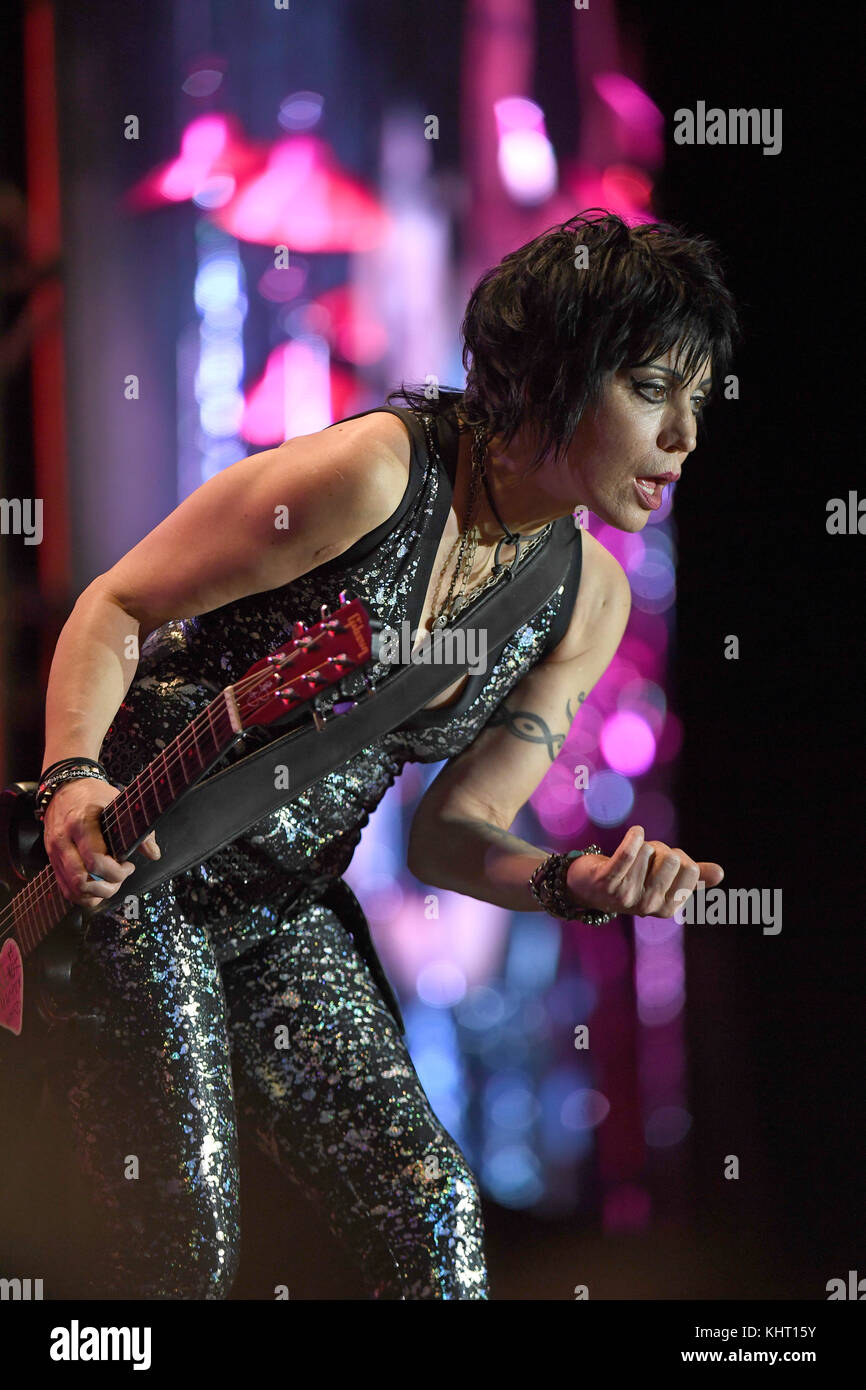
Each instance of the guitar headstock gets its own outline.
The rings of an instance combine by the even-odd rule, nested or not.
[[[358,598],[347,601],[344,591],[340,593],[340,606],[332,613],[323,604],[320,621],[309,627],[299,622],[295,624],[290,640],[250,667],[243,677],[230,688],[244,729],[266,725],[285,718],[292,710],[310,702],[321,692],[373,660],[373,635],[368,614]]]

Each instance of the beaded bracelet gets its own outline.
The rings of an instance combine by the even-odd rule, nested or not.
[[[618,914],[580,908],[571,898],[567,885],[567,869],[570,861],[585,854],[602,854],[599,845],[592,844],[582,850],[573,850],[566,853],[552,854],[538,866],[528,880],[528,885],[539,904],[551,915],[562,919],[578,921],[593,926],[602,925],[612,920]]]

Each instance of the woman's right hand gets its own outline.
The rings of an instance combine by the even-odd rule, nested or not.
[[[70,902],[83,907],[94,908],[115,894],[125,879],[134,872],[135,865],[128,861],[121,863],[110,856],[99,826],[102,810],[120,794],[111,784],[101,779],[87,777],[73,779],[61,784],[48,803],[43,824],[43,836],[46,851],[64,897]],[[138,847],[147,857],[156,860],[162,856],[152,832]],[[91,874],[98,876],[101,882],[90,878]]]

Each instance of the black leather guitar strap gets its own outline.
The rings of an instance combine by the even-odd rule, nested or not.
[[[163,857],[155,863],[134,851],[135,872],[124,881],[124,893],[142,894],[201,863],[272,812],[289,803],[320,778],[341,766],[365,747],[403,723],[467,671],[471,660],[452,660],[456,646],[444,647],[447,660],[396,666],[373,693],[362,695],[355,707],[325,723],[321,730],[310,724],[296,728],[194,785],[161,817],[157,827]],[[498,653],[511,635],[549,601],[569,573],[577,531],[571,515],[554,521],[547,538],[505,584],[495,586],[468,606],[461,621],[455,622],[446,632],[472,627],[486,630],[487,654]],[[274,768],[280,763],[289,769],[289,789],[275,787]],[[442,652],[445,633],[439,629],[430,635],[431,653]]]

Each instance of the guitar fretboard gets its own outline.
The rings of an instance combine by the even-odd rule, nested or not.
[[[102,812],[100,826],[109,854],[119,861],[125,860],[147,835],[161,814],[165,812],[216,763],[244,733],[232,686],[224,690],[170,742]],[[70,904],[61,890],[53,868],[49,865],[32,878],[13,899],[10,909],[22,956],[28,956],[70,911]]]
[[[149,832],[160,816],[174,805],[228,749],[243,732],[234,701],[233,689],[223,691],[163,750],[138,775],[103,812],[100,825],[111,856],[119,860],[125,859]]]

